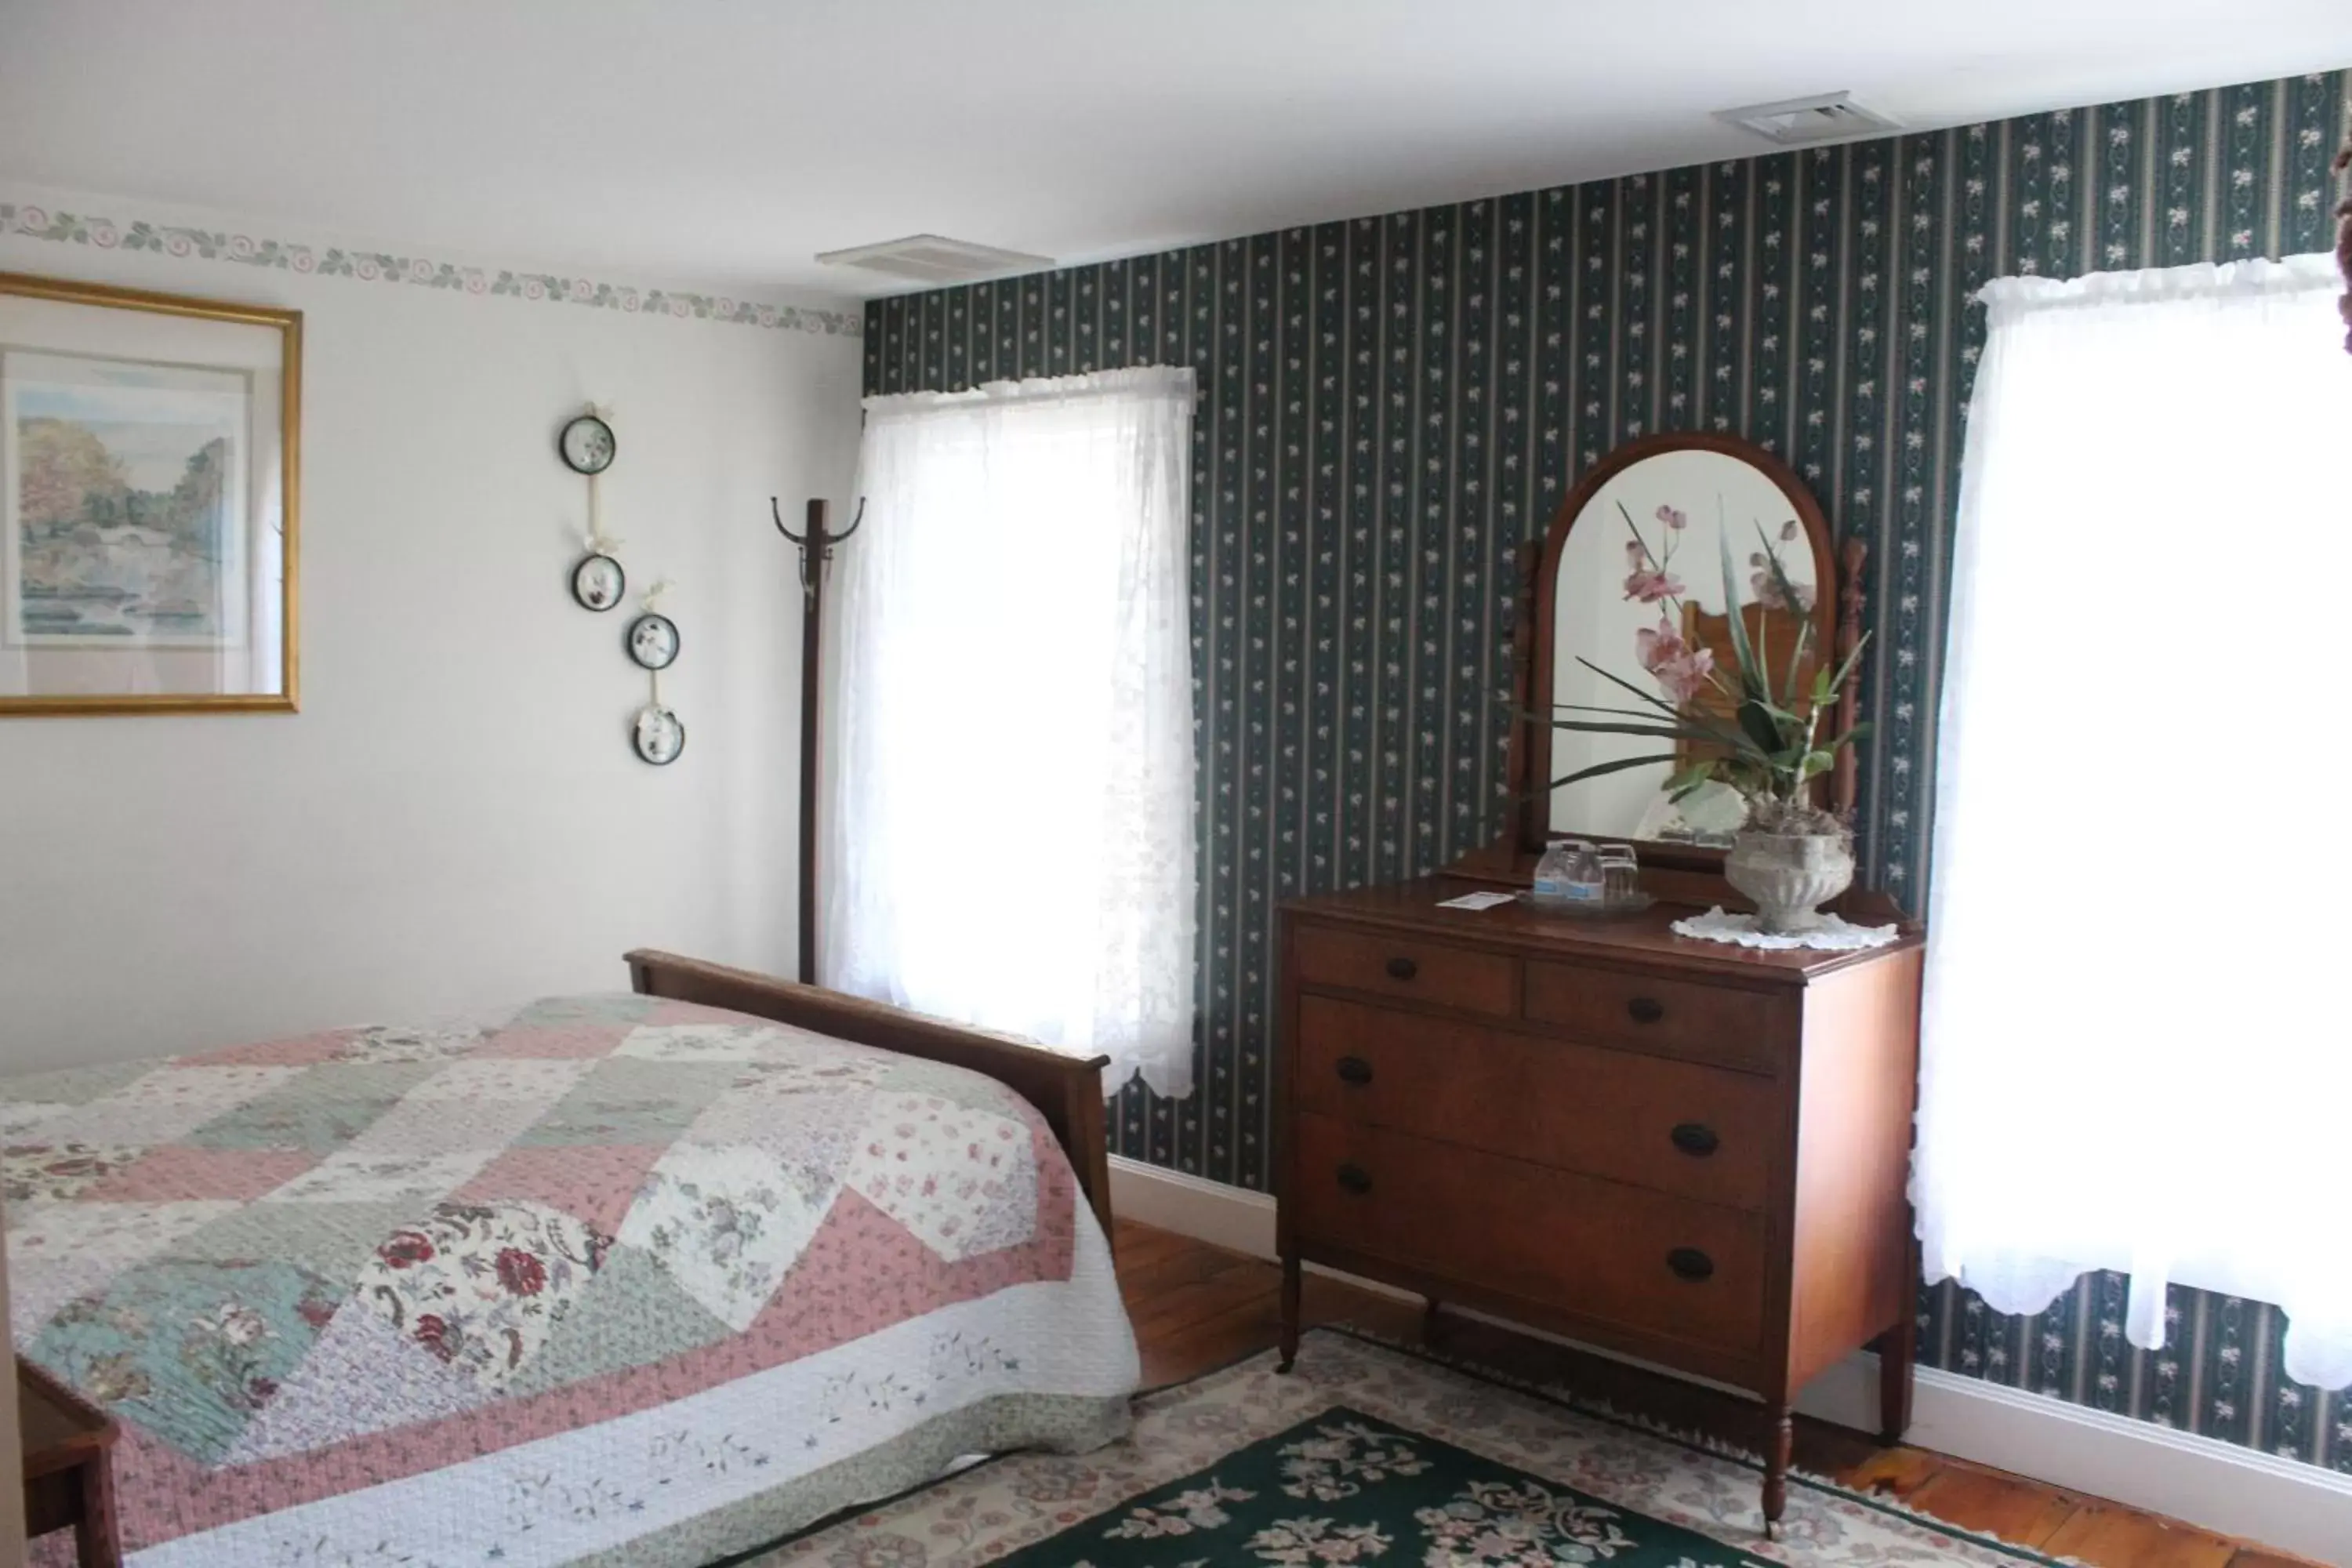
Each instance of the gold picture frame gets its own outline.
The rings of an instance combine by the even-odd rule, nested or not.
[[[299,428],[302,313],[296,310],[0,271],[0,716],[295,711],[299,709]]]

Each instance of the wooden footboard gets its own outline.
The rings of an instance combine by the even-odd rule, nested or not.
[[[1101,1069],[1110,1058],[1071,1057],[1007,1037],[968,1028],[850,994],[651,950],[636,950],[625,954],[636,993],[718,1007],[772,1019],[838,1038],[967,1068],[1002,1081],[1038,1109],[1063,1147],[1108,1239],[1112,1223]]]

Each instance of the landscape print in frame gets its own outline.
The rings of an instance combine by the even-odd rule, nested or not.
[[[300,317],[296,311],[0,273],[0,714],[294,710],[297,700],[297,526]]]

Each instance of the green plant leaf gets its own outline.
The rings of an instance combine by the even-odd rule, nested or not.
[[[1777,549],[1777,542],[1759,520],[1751,519],[1765,557],[1785,602],[1793,614],[1798,599],[1792,581],[1788,577]]]
[[[1850,730],[1821,743],[1822,747],[1832,751],[1867,738],[1874,732],[1874,727],[1869,721],[1857,723]]]
[[[1763,696],[1769,689],[1757,670],[1754,652],[1748,635],[1737,586],[1735,569],[1728,542],[1727,529],[1718,528],[1718,542],[1730,635],[1739,671],[1741,689],[1750,699]]]
[[[1635,541],[1640,546],[1649,569],[1664,574],[1665,567],[1664,560],[1649,546],[1640,529],[1621,500],[1615,503]]]
[[[1670,775],[1664,787],[1671,802],[1678,804],[1713,778],[1718,766],[1716,761],[1709,760],[1691,763]]]
[[[1622,759],[1596,764],[1552,781],[1549,788],[1554,790],[1584,779],[1663,763],[1670,763],[1679,760],[1674,753]]]
[[[1591,720],[1570,720],[1555,719],[1550,726],[1554,729],[1583,733],[1608,733],[1637,735],[1673,741],[1707,741],[1713,738],[1704,731],[1680,725],[1620,723]]]
[[[1650,707],[1678,715],[1680,710],[1673,704],[1618,676],[1580,655],[1577,661],[1591,671],[1624,689]]]
[[[1758,751],[1770,756],[1783,750],[1788,742],[1775,716],[1775,711],[1769,703],[1752,696],[1739,702],[1737,718],[1743,733]]]
[[[1666,702],[1589,660],[1579,658],[1579,662],[1604,679],[1630,692],[1637,698],[1666,714],[1673,722],[1696,725],[1707,731],[1711,739],[1727,745],[1743,745],[1747,743],[1744,737],[1730,730]]]
[[[1782,706],[1792,710],[1799,700],[1799,679],[1804,658],[1812,636],[1814,617],[1809,613],[1800,617],[1798,636],[1790,660],[1787,678],[1783,685]]]
[[[1643,710],[1579,703],[1554,703],[1554,711],[1571,711],[1601,713],[1636,718],[1658,721],[1654,713]],[[1543,719],[1541,714],[1529,714],[1531,718]]]
[[[1832,673],[1825,672],[1827,679],[1816,676],[1814,707],[1818,709],[1831,705],[1853,674],[1870,639],[1870,634],[1865,632],[1858,638],[1854,647],[1842,665]]]
[[[1708,738],[1717,743],[1737,748],[1749,744],[1745,736],[1688,713],[1655,697],[1589,660],[1580,657],[1578,662],[1654,708],[1664,711],[1676,723],[1697,726],[1706,731]]]

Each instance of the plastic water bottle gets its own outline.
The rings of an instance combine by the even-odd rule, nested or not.
[[[1603,861],[1591,845],[1584,844],[1580,846],[1571,864],[1566,888],[1566,898],[1569,902],[1597,909],[1605,904],[1607,896],[1607,878]]]
[[[1572,900],[1580,858],[1592,856],[1592,846],[1587,841],[1562,838],[1550,844],[1539,860],[1535,872],[1533,894],[1539,900],[1563,902]]]

